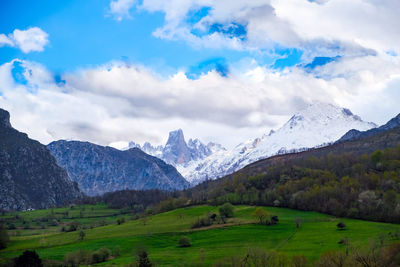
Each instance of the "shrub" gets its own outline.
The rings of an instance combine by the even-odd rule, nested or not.
[[[266,220],[266,225],[267,225],[271,226],[276,224],[280,221],[279,220],[278,216],[272,216],[270,220]]]
[[[92,253],[91,256],[91,260],[90,264],[92,264],[99,263],[103,261],[102,258],[101,254],[97,251],[96,251]]]
[[[69,225],[69,228],[65,229],[66,232],[70,232],[75,231],[77,230],[80,224],[79,222],[75,221],[73,223],[72,221]]]
[[[185,236],[184,236],[180,238],[178,242],[179,246],[182,247],[190,247],[191,245],[189,238]]]
[[[66,265],[70,266],[89,265],[106,261],[110,256],[111,255],[111,251],[107,248],[100,248],[99,250],[92,252],[90,252],[82,250],[77,251],[66,254],[64,262]]]
[[[105,261],[110,257],[111,253],[110,249],[106,248],[101,248],[95,252],[99,253],[101,260],[101,261]]]
[[[343,222],[339,222],[337,225],[338,230],[345,230],[346,228],[346,224]]]
[[[120,225],[124,223],[125,223],[125,217],[121,217],[117,219],[117,224]]]
[[[212,219],[214,222],[216,220],[217,216],[218,215],[214,213],[209,216],[211,220]]]
[[[212,223],[210,217],[206,216],[207,217],[203,217],[199,218],[193,223],[192,228],[197,228],[204,227],[212,225]]]
[[[78,266],[81,264],[86,264],[88,261],[88,257],[89,253],[88,252],[83,250],[81,250],[72,252],[66,254],[64,258],[64,263],[69,266]]]
[[[220,217],[224,216],[223,217],[229,218],[234,216],[234,206],[228,202],[224,204],[219,208]]]

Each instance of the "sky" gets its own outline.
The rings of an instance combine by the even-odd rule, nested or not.
[[[330,103],[348,108],[365,120],[382,124],[399,113],[400,86],[400,21],[397,14],[400,9],[400,0],[255,0],[249,1],[229,0],[88,0],[50,1],[5,0],[0,2],[0,107],[10,112],[12,126],[45,144],[60,139],[89,141],[97,144],[124,147],[128,142],[161,144],[166,141],[169,131],[182,128],[187,138],[199,138],[204,142],[215,141],[229,148],[278,128],[295,113],[314,101]]]

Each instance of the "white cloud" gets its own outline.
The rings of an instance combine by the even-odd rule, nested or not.
[[[23,51],[24,53],[28,53],[34,51],[40,52],[44,50],[44,48],[48,43],[48,34],[39,28],[37,27],[32,27],[25,30],[21,30],[15,29],[13,33],[12,33],[7,36],[4,34],[0,34],[0,46],[8,45],[9,46],[16,47]]]
[[[199,137],[205,141],[217,141],[229,147],[247,139],[259,136],[273,128],[277,128],[305,104],[316,100],[334,103],[348,108],[365,119],[383,123],[398,113],[398,86],[400,82],[400,59],[387,55],[347,58],[318,67],[313,73],[308,73],[300,68],[285,69],[282,73],[260,66],[254,65],[240,69],[234,69],[229,77],[222,77],[214,71],[208,73],[195,80],[190,80],[181,72],[163,79],[156,73],[141,66],[135,66],[117,62],[94,68],[64,74],[65,85],[59,86],[55,83],[53,74],[44,67],[34,62],[22,61],[21,65],[27,70],[23,73],[28,84],[19,84],[14,81],[11,73],[13,62],[0,65],[0,107],[7,109],[11,112],[13,125],[18,129],[45,143],[58,139],[71,139],[86,140],[105,145],[113,142],[128,141],[162,143],[170,130],[182,128],[187,137]]]
[[[4,34],[0,34],[0,47],[3,46],[7,45],[10,46],[14,46],[14,42]]]
[[[144,0],[140,8],[151,12],[160,11],[165,13],[165,24],[154,32],[155,36],[167,39],[183,39],[195,46],[216,47],[224,47],[241,50],[259,51],[272,49],[277,45],[288,47],[295,47],[303,50],[306,61],[317,55],[328,56],[344,55],[355,56],[362,56],[377,53],[385,53],[389,51],[400,54],[400,21],[397,14],[400,9],[400,2],[396,0],[379,1],[375,0],[337,0],[333,1],[319,0],[313,1],[301,0],[256,0],[252,1],[210,0],[173,0],[169,1],[155,0]],[[236,38],[222,33],[208,33],[209,26],[216,23],[226,25],[237,23],[246,26],[247,34],[245,39]],[[186,22],[191,11],[200,9],[202,7],[210,7],[208,14],[194,24]],[[203,35],[197,35],[192,32],[196,30],[203,31]]]
[[[116,20],[120,21],[125,18],[131,18],[130,14],[130,10],[134,5],[136,1],[134,0],[112,0],[110,3],[109,9],[109,13],[113,15]]]

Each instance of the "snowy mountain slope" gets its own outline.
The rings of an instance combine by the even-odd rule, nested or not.
[[[366,130],[376,127],[374,123],[366,122],[362,121],[360,117],[352,114],[348,109],[344,109],[330,104],[318,103],[310,105],[305,109],[297,113],[276,132],[272,131],[269,134],[241,144],[237,146],[231,151],[220,151],[209,156],[201,161],[191,162],[185,166],[181,165],[177,166],[178,171],[189,181],[193,184],[196,184],[207,179],[214,179],[231,173],[255,161],[278,154],[299,151],[319,146],[324,146],[337,140],[345,133],[351,129]]]

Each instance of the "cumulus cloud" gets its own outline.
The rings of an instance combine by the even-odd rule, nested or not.
[[[194,80],[189,79],[180,71],[165,79],[151,70],[139,65],[131,65],[119,62],[112,62],[101,67],[83,69],[61,75],[65,83],[60,84],[55,81],[54,74],[39,64],[27,61],[20,61],[26,83],[19,83],[12,77],[14,62],[6,63],[0,66],[0,106],[9,110],[12,115],[12,123],[16,128],[45,143],[59,139],[71,139],[86,140],[104,145],[114,142],[133,140],[140,143],[148,141],[158,144],[164,142],[170,130],[181,128],[185,131],[187,137],[199,137],[205,141],[217,141],[229,147],[233,146],[249,138],[254,138],[282,125],[287,119],[306,104],[315,101],[328,102],[347,107],[365,119],[383,123],[398,113],[397,102],[393,100],[398,96],[396,86],[400,84],[400,59],[386,55],[345,58],[317,67],[310,73],[301,68],[296,67],[278,72],[256,64],[250,64],[246,67],[233,67],[229,76],[223,77],[215,71],[211,71]]]
[[[120,21],[125,18],[131,18],[130,14],[130,10],[134,5],[136,1],[134,0],[112,0],[110,3],[109,9],[109,13],[114,16],[115,19],[119,21]]]
[[[355,1],[341,0],[330,1],[324,0],[307,1],[289,0],[256,0],[252,1],[208,0],[173,0],[169,1],[153,0],[144,0],[139,8],[152,12],[160,11],[165,13],[165,24],[161,27],[154,31],[154,35],[160,38],[173,40],[178,39],[185,40],[189,43],[196,46],[227,48],[239,50],[247,50],[259,52],[273,50],[276,46],[302,49],[304,53],[304,60],[310,60],[316,56],[363,56],[390,51],[400,54],[400,21],[397,17],[397,12],[400,8],[400,2],[393,0],[378,1],[374,0]],[[209,31],[215,25],[229,26],[233,23],[240,25],[246,29],[245,38],[221,31]],[[188,16],[195,11],[208,6],[209,10],[197,21],[188,21]]]
[[[37,27],[31,27],[26,30],[22,30],[16,29],[11,33],[6,36],[5,34],[0,34],[0,46],[5,46],[5,45],[19,48],[22,52],[27,53],[35,51],[40,52],[44,50],[44,48],[48,43],[48,34],[41,29]]]

